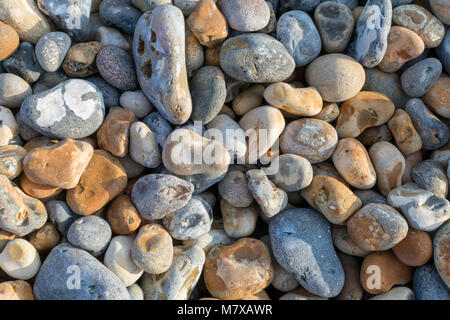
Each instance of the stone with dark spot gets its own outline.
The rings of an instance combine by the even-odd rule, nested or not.
[[[434,58],[427,58],[417,63],[410,67],[402,73],[401,78],[402,87],[406,94],[411,97],[419,97],[425,94],[432,86],[436,82],[440,75],[442,71],[442,64],[438,59]]]
[[[117,47],[103,47],[96,56],[96,64],[100,74],[108,83],[121,90],[131,90],[136,88],[138,84],[137,81],[136,74],[132,57],[125,51]]]
[[[27,42],[22,42],[17,49],[13,55],[3,61],[3,66],[8,73],[14,74],[20,77],[29,83],[35,83],[44,72],[37,59],[35,52],[34,46]]]

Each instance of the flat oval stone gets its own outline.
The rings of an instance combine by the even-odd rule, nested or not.
[[[225,77],[220,68],[213,66],[205,66],[196,71],[190,82],[190,89],[192,98],[193,108],[191,118],[194,121],[200,121],[203,125],[212,121],[220,111],[225,102],[226,94],[226,88]]]
[[[421,98],[423,102],[439,115],[447,119],[450,119],[450,93],[447,89],[450,85],[450,77],[443,73],[441,75],[433,85],[429,91],[423,96]]]
[[[323,99],[329,102],[339,102],[347,100],[353,97],[360,91],[364,84],[365,80],[365,75],[364,70],[360,64],[354,59],[346,55],[337,53],[324,55],[317,58],[307,66],[305,76],[306,80],[309,85],[318,89]]]
[[[445,35],[445,28],[442,23],[427,10],[423,7],[415,4],[406,4],[396,7],[393,11],[392,18],[394,23],[407,28],[417,33],[424,41],[425,47],[430,48],[437,47],[442,41]]]
[[[287,12],[280,16],[277,23],[276,34],[280,42],[284,45],[286,49],[293,58],[297,67],[305,66],[315,59],[320,53],[322,46],[321,37],[313,21],[308,14],[302,11],[295,10]]]
[[[410,67],[402,73],[401,78],[402,87],[405,92],[411,97],[420,97],[424,95],[433,85],[438,79],[442,71],[442,64],[438,59],[434,58],[427,58],[417,63]]]
[[[347,46],[352,35],[355,22],[355,20],[349,7],[343,3],[327,1],[328,2],[323,2],[317,6],[314,12],[314,20],[321,37],[324,50],[328,53],[332,53],[343,52]]]
[[[188,203],[194,190],[194,186],[188,182],[171,175],[159,174],[151,174],[140,178],[135,184],[131,194],[132,200],[142,217],[149,219],[160,219],[172,212],[182,208]]]
[[[433,231],[443,224],[450,216],[450,204],[448,200],[437,196],[431,192],[420,188],[415,183],[407,183],[391,191],[388,196],[388,203],[392,206],[400,209],[408,221],[409,225],[415,229],[426,231]]]
[[[243,32],[252,32],[260,30],[268,24],[270,17],[270,10],[265,0],[228,0],[226,1],[220,2],[220,8],[223,13],[224,14],[229,25],[232,29]]]
[[[450,253],[449,249],[450,243],[450,223],[447,223],[440,227],[434,237],[433,241],[433,245],[434,253],[433,251],[434,259],[434,264],[437,270],[443,281],[450,288],[450,271],[448,265],[449,257]]]
[[[96,59],[96,65],[101,76],[110,84],[121,90],[131,90],[137,88],[137,82],[135,70],[132,58],[127,52],[117,47],[103,47],[98,53]]]
[[[9,108],[16,108],[20,107],[25,98],[32,95],[32,90],[29,84],[20,77],[10,73],[0,73],[0,105]]]
[[[450,300],[450,292],[447,285],[443,282],[436,269],[433,264],[428,264],[423,266],[422,266],[415,269],[412,281],[412,288],[416,296],[416,300]]]
[[[409,100],[406,105],[405,110],[409,115],[415,127],[422,139],[423,150],[433,150],[438,149],[447,143],[449,139],[449,128],[434,115],[430,111],[421,100],[417,98],[414,98]]]
[[[71,41],[70,36],[63,32],[50,32],[39,39],[36,45],[35,50],[37,59],[40,65],[45,71],[49,72],[53,72],[59,69],[71,45]]]
[[[294,70],[295,66],[295,62],[293,58],[285,48],[282,43],[267,35],[256,33],[254,34],[243,34],[230,38],[223,43],[220,55],[220,63],[223,70],[229,76],[241,81],[253,83],[259,83],[283,81],[289,77]]]
[[[52,250],[43,263],[35,281],[33,291],[36,299],[45,300],[117,300],[129,300],[129,295],[125,286],[118,277],[95,258],[84,250],[76,248],[68,243],[61,243]],[[73,290],[68,287],[68,274],[74,274],[75,270],[79,270],[80,280],[78,290]],[[78,284],[70,282],[74,287]]]
[[[357,22],[354,52],[354,58],[367,68],[372,68],[379,64],[384,57],[388,44],[388,35],[391,27],[392,9],[391,1],[387,0],[368,0]]]
[[[65,32],[76,41],[81,41],[86,37],[88,33],[90,14],[91,12],[92,0],[38,0],[37,3],[39,9],[52,19],[59,29]]]
[[[187,121],[191,115],[192,109],[192,103],[187,80],[187,73],[185,59],[185,46],[184,19],[181,11],[173,5],[160,5],[150,12],[145,13],[138,21],[133,41],[133,53],[137,77],[143,92],[163,116],[170,122],[174,124],[181,124]]]
[[[304,208],[285,210],[271,220],[269,226],[269,232],[274,255],[279,264],[294,276],[301,285],[311,293],[324,297],[332,297],[338,295],[343,287],[345,279],[344,271],[334,249],[331,237],[330,225],[326,219],[319,213],[314,210]]]
[[[112,232],[110,227],[106,220],[94,215],[82,217],[73,222],[70,227],[67,234],[67,238],[70,243],[75,246],[85,250],[92,254],[94,256],[100,256],[106,249],[111,239]]]
[[[20,77],[29,83],[35,83],[44,72],[39,63],[36,56],[34,46],[28,42],[22,42],[17,49],[13,55],[3,61],[3,66],[8,73],[14,74]]]
[[[58,138],[77,139],[86,137],[94,133],[101,125],[104,117],[105,109],[102,96],[94,85],[87,81],[76,79],[72,79],[64,82],[49,90],[30,96],[24,101],[20,110],[20,114],[21,120],[34,129],[44,135],[54,138]]]
[[[12,55],[19,45],[19,36],[15,30],[10,26],[2,22],[0,22],[0,61],[1,61],[7,58]]]
[[[99,11],[101,19],[106,25],[115,27],[130,35],[133,35],[136,26],[139,19],[141,15],[140,11],[131,5],[130,1],[114,0],[103,0],[99,7]]]

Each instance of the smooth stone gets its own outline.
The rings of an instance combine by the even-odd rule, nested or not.
[[[306,12],[312,11],[313,9],[319,5],[320,1],[321,0],[279,0],[277,1],[278,5],[273,7],[278,7],[278,12],[276,13],[282,14],[289,11],[294,10],[300,10]]]
[[[123,108],[131,110],[135,115],[137,119],[141,119],[147,116],[151,112],[152,112],[154,108],[150,102],[140,89],[135,91],[127,91],[123,92],[120,96],[120,104]]]
[[[223,70],[229,76],[241,81],[253,83],[259,83],[283,81],[289,77],[294,70],[295,66],[295,62],[293,58],[286,49],[282,43],[269,36],[264,34],[255,33],[253,34],[243,34],[230,38],[223,43],[220,55],[220,63]]]
[[[52,72],[57,71],[62,64],[65,57],[71,45],[71,39],[66,33],[62,32],[50,32],[39,39],[36,45],[35,50],[36,56],[38,61],[43,70],[47,72]]]
[[[48,200],[45,204],[49,219],[57,228],[60,233],[64,236],[66,236],[70,226],[73,222],[80,217],[75,213],[67,206],[66,202],[58,200]]]
[[[67,75],[73,77],[79,77],[84,78],[97,73],[98,71],[95,62],[95,58],[98,53],[103,47],[101,43],[96,41],[91,41],[93,42],[79,43],[72,46],[69,50],[62,65],[62,68]]]
[[[123,235],[112,238],[106,251],[104,257],[103,262],[106,267],[116,274],[117,277],[122,281],[124,285],[128,287],[134,284],[142,275],[144,271],[134,263],[131,257],[131,253],[133,242],[135,238],[135,235],[123,236]]]
[[[422,140],[420,136],[416,130],[408,113],[403,110],[398,108],[395,111],[391,119],[389,120],[388,125],[389,130],[391,131],[394,137],[396,144],[398,148],[405,156],[413,154],[421,150],[422,148]]]
[[[56,196],[63,191],[60,187],[55,187],[44,184],[39,184],[32,181],[28,179],[28,178],[25,174],[20,176],[19,181],[20,188],[28,195],[34,198],[45,200],[52,198]]]
[[[32,286],[25,281],[21,280],[17,280],[13,281],[7,281],[0,283],[0,300],[34,300],[34,296],[32,290]]]
[[[113,199],[106,213],[106,218],[111,228],[113,233],[121,235],[127,235],[132,233],[138,229],[140,225],[142,220],[132,202],[130,196],[122,194]]]
[[[265,0],[227,0],[220,3],[220,8],[226,18],[227,22],[232,29],[243,32],[252,32],[260,30],[266,26],[269,22],[270,16],[270,10]]]
[[[174,255],[172,264],[168,270],[162,275],[157,275],[145,273],[141,279],[140,284],[144,292],[145,300],[188,300],[192,291],[195,287],[202,273],[203,266],[205,262],[205,253],[199,246],[174,246]]]
[[[388,46],[388,35],[391,27],[392,9],[391,1],[387,0],[368,0],[357,22],[355,31],[356,35],[355,39],[354,58],[360,62],[364,66],[368,68],[373,68],[381,62]]]
[[[433,254],[433,244],[431,238],[427,232],[410,228],[406,237],[402,241],[392,248],[392,250],[396,257],[403,263],[409,266],[413,266],[414,267],[423,265],[429,261]]]
[[[438,229],[450,216],[450,204],[448,200],[437,196],[431,192],[420,188],[413,183],[407,183],[391,191],[388,196],[388,203],[392,206],[400,209],[408,221],[409,225],[415,229],[429,232]]]
[[[127,52],[130,48],[130,45],[126,38],[120,33],[120,31],[112,27],[100,26],[96,31],[96,41],[100,42],[104,47],[110,46],[117,47]]]
[[[20,77],[28,83],[35,83],[44,72],[39,63],[35,53],[35,49],[33,45],[28,42],[22,42],[17,49],[13,55],[3,61],[3,66],[6,71],[12,74],[14,74]]]
[[[94,257],[84,250],[74,247],[68,243],[61,243],[52,250],[43,263],[35,281],[33,291],[36,299],[41,300],[127,300],[130,298],[127,290],[125,286],[117,276]],[[80,275],[79,282],[74,278],[69,277],[76,274]],[[78,290],[71,289],[79,286]]]
[[[188,84],[185,55],[185,46],[184,19],[181,11],[176,7],[168,4],[155,7],[153,11],[143,14],[137,24],[133,42],[133,53],[138,81],[145,95],[162,115],[170,122],[174,124],[183,124],[190,118],[192,110],[192,102]]]
[[[438,56],[447,74],[450,74],[450,32],[448,27],[444,38],[441,43],[435,50],[436,55]]]
[[[296,10],[284,13],[278,20],[276,31],[277,39],[284,45],[286,49],[293,58],[297,67],[305,66],[315,59],[320,53],[322,46],[321,37],[313,21],[308,14],[302,11]]]
[[[106,249],[111,239],[112,233],[111,229],[107,221],[95,215],[82,217],[73,222],[70,227],[67,234],[67,238],[70,243],[75,246],[85,250],[95,256],[100,256]]]
[[[51,27],[47,18],[38,8],[35,1],[25,0],[2,0],[0,3],[0,20],[14,28],[19,35],[21,41],[29,42],[35,45],[41,37],[51,31]]]
[[[19,128],[17,123],[12,112],[9,108],[7,108],[0,106],[0,146],[4,146],[8,145],[10,140],[19,133]]]
[[[132,200],[137,209],[142,217],[148,219],[160,219],[168,214],[186,206],[190,199],[194,190],[194,186],[190,183],[171,175],[159,174],[151,174],[140,178],[135,184],[131,194]]]
[[[413,291],[410,288],[406,287],[395,287],[393,288],[387,292],[379,295],[377,295],[369,299],[370,300],[415,300],[415,295]]]
[[[51,222],[47,222],[43,227],[29,235],[28,238],[29,242],[34,246],[39,253],[45,253],[50,251],[54,247],[59,244],[60,240],[60,236],[55,226]]]
[[[15,279],[24,280],[28,280],[34,277],[38,272],[41,265],[41,261],[38,253],[31,243],[24,239],[16,239],[9,241],[3,250],[0,255],[0,268],[9,276]]]
[[[174,239],[183,240],[194,239],[206,233],[210,230],[213,220],[212,209],[206,201],[197,196],[193,196],[184,207],[175,211],[169,213],[164,216],[162,222],[164,226],[169,232]]]
[[[427,93],[433,85],[438,79],[442,71],[442,64],[438,59],[434,58],[427,58],[415,64],[406,70],[402,73],[401,78],[402,87],[404,91],[408,96],[413,97],[420,97]]]
[[[97,88],[102,94],[105,107],[115,107],[119,105],[119,101],[120,93],[118,89],[110,84],[102,78],[98,76],[92,76],[86,79],[86,80],[94,84]]]
[[[246,176],[245,172],[238,170],[229,170],[225,176],[223,180],[218,183],[218,189],[219,195],[233,207],[247,207],[253,202],[253,198],[248,189],[248,180]]]
[[[321,297],[332,297],[337,296],[343,287],[345,279],[344,271],[334,249],[331,237],[330,225],[326,219],[319,213],[311,209],[301,208],[303,209],[293,209],[284,211],[271,220],[269,226],[269,232],[273,250],[276,259],[280,265],[293,275],[302,286],[310,292]]]
[[[304,189],[310,185],[313,178],[313,170],[311,165],[309,161],[305,158],[301,156],[293,154],[281,154],[278,159],[279,163],[278,164],[279,168],[274,175],[270,175],[270,179],[280,188],[287,192],[291,192],[300,190]]]
[[[20,116],[23,121],[41,134],[55,138],[60,138],[77,139],[86,137],[92,134],[99,128],[103,121],[105,110],[102,96],[94,85],[87,81],[76,79],[72,79],[64,82],[49,90],[30,96],[24,101],[20,110]]]
[[[348,233],[346,225],[339,225],[331,224],[331,230],[333,242],[334,246],[340,251],[348,255],[360,257],[364,257],[371,251],[362,248],[357,245],[352,239]]]
[[[447,286],[442,280],[434,266],[431,263],[426,265],[422,266],[415,269],[412,281],[412,288],[416,296],[416,300],[450,300],[450,291]]]
[[[255,231],[256,225],[259,215],[259,208],[254,204],[243,208],[231,206],[226,200],[222,199],[220,203],[220,207],[223,220],[224,230],[229,237],[234,238],[238,238],[247,237],[251,235]]]
[[[196,71],[190,82],[190,92],[191,92],[193,108],[191,118],[194,121],[199,121],[204,125],[210,122],[217,116],[225,102],[226,94],[226,88],[225,77],[220,68],[212,66],[205,66]]]
[[[443,0],[429,0],[428,3],[429,7],[432,12],[442,23],[447,25],[448,27],[450,24],[450,5],[447,1]]]
[[[369,147],[378,142],[384,141],[387,142],[391,142],[392,140],[392,135],[390,131],[387,126],[386,124],[374,127],[372,127],[368,128],[361,133],[356,139],[360,141],[364,146]]]
[[[449,139],[449,128],[434,115],[420,99],[416,98],[411,98],[406,105],[405,110],[409,115],[422,140],[423,149],[428,150],[433,150],[438,149],[447,143]]]
[[[154,133],[142,122],[136,121],[131,125],[130,130],[130,145],[129,149],[130,157],[135,161],[145,167],[150,168],[154,168],[158,167],[161,163],[161,154]]]
[[[343,3],[327,1],[328,2],[323,2],[317,6],[314,12],[314,20],[320,34],[324,50],[328,53],[336,53],[344,51],[348,44],[352,35],[355,23],[355,20],[349,7]]]
[[[128,287],[127,288],[131,300],[144,300],[144,293],[141,287],[136,283],[134,283],[134,284]]]
[[[260,84],[254,84],[248,88],[238,93],[232,100],[232,109],[237,115],[242,116],[251,110],[262,105],[263,103],[265,87]]]
[[[152,112],[145,117],[142,122],[146,124],[152,132],[154,132],[157,141],[160,147],[163,148],[168,137],[173,129],[170,123],[158,112]]]
[[[190,79],[195,72],[195,71],[204,65],[212,65],[220,67],[219,55],[220,53],[220,46],[213,48],[207,48],[206,52],[204,53],[203,47],[187,25],[185,25],[185,55],[187,75]],[[212,64],[207,62],[208,56],[208,52],[211,53],[211,49],[215,53],[215,57],[216,63]],[[208,57],[211,59],[211,56]]]
[[[19,45],[20,41],[19,36],[15,30],[10,26],[0,21],[0,62],[13,54]],[[4,72],[1,69],[0,72]]]
[[[448,266],[449,254],[450,232],[450,223],[448,222],[441,227],[440,227],[434,236],[433,243],[433,256],[434,264],[437,270],[443,281],[444,281],[448,288],[450,288],[450,272]]]
[[[101,49],[98,53],[96,59],[96,65],[102,78],[115,87],[123,91],[135,89],[138,85],[133,61],[132,57],[125,51],[117,47],[108,46]]]
[[[428,106],[435,112],[446,119],[450,119],[450,93],[447,89],[450,85],[450,77],[442,73],[438,80],[434,84],[428,92],[423,96],[421,98],[426,105]]]
[[[411,174],[413,181],[421,188],[427,190],[431,192],[437,196],[442,198],[446,198],[448,193],[449,184],[445,170],[437,163],[432,160],[426,160],[419,163],[413,167]]]
[[[133,35],[138,21],[142,13],[137,9],[131,5],[130,1],[116,0],[103,0],[99,7],[99,11],[101,19],[107,26],[111,26],[121,30],[129,35]]]
[[[0,175],[5,175],[8,179],[12,180],[18,176],[22,171],[22,162],[25,157],[27,153],[26,149],[20,146],[16,145],[8,145],[0,147]]]
[[[32,90],[29,84],[20,77],[10,73],[0,73],[0,105],[10,108],[19,108],[24,100],[29,96],[32,95]]]

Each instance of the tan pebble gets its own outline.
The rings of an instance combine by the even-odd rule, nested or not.
[[[338,225],[332,224],[331,229],[333,242],[336,248],[342,252],[348,255],[360,257],[365,257],[370,251],[360,247],[353,241],[348,233],[346,225]]]
[[[80,77],[84,78],[94,74],[98,71],[96,66],[95,61],[97,54],[103,47],[101,43],[96,41],[84,43],[78,43],[71,47],[68,52],[66,56],[62,65],[62,68],[66,74],[72,77]]]
[[[326,162],[323,162],[315,164],[312,165],[313,171],[313,177],[324,175],[322,176],[328,176],[338,180],[339,181],[347,187],[349,186],[348,182],[344,179],[336,169],[332,163]]]
[[[236,115],[233,110],[226,105],[223,105],[223,106],[220,112],[218,113],[220,114],[224,114],[228,116],[233,120],[236,118]]]
[[[14,53],[14,52],[17,48],[19,44],[19,37],[16,31],[10,26],[0,21],[0,61],[1,61],[7,58]]]
[[[427,232],[410,228],[407,235],[405,239],[392,248],[392,250],[396,257],[403,263],[409,266],[415,267],[424,265],[429,261],[432,256],[433,252],[433,244],[431,239]]]
[[[24,146],[24,147],[27,151],[28,152],[32,151],[33,149],[47,146],[51,146],[59,142],[58,141],[58,140],[51,139],[45,136],[39,136],[28,141]]]
[[[232,108],[235,113],[240,116],[244,115],[251,110],[262,105],[265,88],[262,84],[255,84],[238,94],[235,98],[232,103]]]
[[[16,280],[14,281],[7,281],[0,283],[0,300],[34,300],[34,297],[31,285],[25,281],[21,280]]]
[[[450,118],[450,77],[444,73],[442,73],[438,80],[434,83],[430,90],[423,96],[421,98],[426,105],[430,107],[433,111],[449,120]]]
[[[19,180],[21,189],[27,194],[32,197],[40,199],[48,199],[57,195],[64,190],[60,188],[43,184],[39,184],[35,183],[28,179],[26,175],[22,173]]]
[[[0,147],[0,174],[1,174],[7,177],[11,180],[17,177],[22,171],[22,162],[27,153],[26,149],[20,146],[16,145],[8,145],[6,146]]]
[[[131,198],[127,195],[119,195],[112,201],[107,211],[107,220],[110,225],[112,230],[116,234],[123,235],[127,235],[137,230],[141,222],[141,219],[136,209],[131,201]]]
[[[396,144],[399,150],[405,155],[409,155],[422,149],[422,141],[420,136],[414,127],[410,117],[403,109],[396,109],[392,118],[388,121],[388,126],[391,132],[394,137]]]
[[[228,236],[232,238],[238,238],[250,236],[254,232],[259,214],[259,208],[254,204],[244,208],[234,207],[227,202],[226,200],[222,199],[220,203],[221,212],[223,217],[224,229]]]
[[[313,118],[317,119],[322,120],[329,123],[332,122],[338,118],[340,111],[339,106],[335,103],[325,102],[323,105],[322,109],[318,114],[313,116]]]
[[[37,251],[41,252],[45,252],[50,250],[58,244],[60,240],[60,236],[58,231],[52,223],[48,222],[38,230],[30,234],[28,237],[29,242],[35,247]]]
[[[219,47],[211,48],[206,48],[205,53],[205,65],[220,67],[220,54],[221,46],[217,46]]]

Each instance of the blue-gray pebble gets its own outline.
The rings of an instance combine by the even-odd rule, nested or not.
[[[119,90],[110,84],[102,78],[97,76],[93,76],[86,79],[94,84],[95,84],[98,89],[102,94],[105,106],[106,107],[112,107],[119,106],[120,93]]]
[[[36,300],[129,300],[130,297],[126,287],[118,277],[95,258],[84,250],[74,247],[68,243],[62,243],[54,247],[43,263],[36,278],[33,289]]]
[[[154,133],[157,141],[159,145],[163,148],[168,137],[173,129],[171,124],[157,111],[155,111],[146,116],[142,121],[142,122],[148,126],[150,130]]]
[[[351,10],[355,9],[358,5],[359,5],[358,0],[320,0],[321,3],[328,2],[342,3],[343,4],[347,6]]]
[[[279,0],[278,7],[278,13],[281,14],[293,10],[299,10],[307,12],[314,10],[314,8],[318,6],[320,2],[320,0]]]
[[[297,280],[305,289],[314,294],[324,297],[333,297],[339,294],[343,287],[345,279],[343,268],[333,246],[329,222],[319,213],[315,210],[303,208],[297,208],[284,211],[275,216],[269,223],[269,232],[272,246],[275,257],[279,264],[294,276]]]
[[[81,217],[73,212],[64,201],[56,200],[50,200],[45,203],[49,218],[52,223],[56,226],[58,230],[62,235],[66,236],[69,229],[73,222]]]
[[[413,275],[412,283],[413,287],[412,287],[416,297],[416,300],[450,300],[450,291],[442,280],[433,264],[428,264],[416,268]]]
[[[322,47],[322,43],[320,35],[314,23],[308,14],[302,11],[296,10],[284,13],[279,19],[277,23],[276,32],[278,40],[283,44],[291,56],[293,57],[297,67],[305,66],[316,58],[319,54]]]
[[[435,50],[436,54],[440,60],[447,74],[450,74],[450,28],[448,28],[447,27],[445,36],[442,42]]]
[[[408,96],[413,97],[419,97],[425,94],[432,86],[439,77],[442,71],[442,64],[438,59],[434,58],[427,58],[417,63],[406,70],[402,73],[401,77],[401,81],[402,87],[404,91]]]
[[[37,59],[35,52],[34,46],[27,42],[22,42],[17,49],[13,55],[3,61],[3,66],[8,73],[14,74],[20,77],[29,83],[35,83],[44,72]]]
[[[99,12],[101,20],[107,25],[117,28],[128,34],[133,35],[136,25],[141,15],[141,11],[132,6],[130,2],[126,0],[103,0],[99,7]]]

